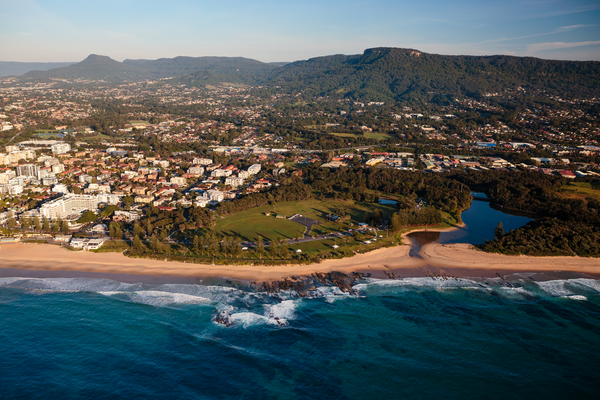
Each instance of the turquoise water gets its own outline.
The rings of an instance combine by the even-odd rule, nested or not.
[[[356,286],[357,295],[350,296],[328,287],[319,288],[314,298],[297,298],[291,293],[268,295],[247,290],[197,284],[128,284],[105,279],[57,278],[0,278],[0,355],[0,399],[94,398],[203,399],[219,398],[316,399],[357,399],[424,398],[473,399],[485,398],[536,399],[594,398],[600,386],[600,280],[580,278],[535,282],[526,276],[507,287],[499,278],[484,281],[417,278],[398,280],[368,280]],[[229,328],[212,321],[219,311],[228,311],[232,324]]]

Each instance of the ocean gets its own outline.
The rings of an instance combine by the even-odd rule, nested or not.
[[[349,399],[481,399],[574,399],[597,398],[600,387],[600,280],[578,275],[565,278],[540,274],[523,274],[506,277],[470,279],[413,278],[381,280],[366,278],[354,286],[355,294],[346,294],[334,287],[320,286],[309,297],[299,298],[292,292],[273,294],[259,293],[246,282],[209,279],[195,283],[126,283],[111,279],[89,278],[0,278],[0,399]],[[219,315],[225,318],[226,325],[218,322]]]

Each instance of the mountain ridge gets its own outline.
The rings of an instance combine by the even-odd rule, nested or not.
[[[113,83],[150,80],[165,78],[175,78],[178,82],[200,87],[222,83],[237,83],[275,87],[288,92],[301,92],[307,95],[341,97],[367,100],[390,101],[425,101],[446,102],[456,97],[478,97],[497,92],[521,90],[560,96],[580,96],[595,97],[600,96],[600,61],[564,61],[500,55],[488,56],[450,56],[427,53],[414,49],[377,47],[366,49],[362,54],[346,55],[340,54],[318,57],[287,63],[266,63],[242,57],[189,57],[183,56],[153,60],[126,60],[121,63],[108,57],[92,54],[79,63],[43,72],[39,71],[29,72],[21,77],[21,81],[35,81],[47,79],[84,79]]]

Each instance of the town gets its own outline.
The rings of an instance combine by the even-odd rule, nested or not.
[[[133,223],[145,215],[150,207],[165,211],[199,207],[212,210],[221,203],[255,193],[268,191],[295,177],[302,177],[304,165],[335,169],[359,168],[392,169],[436,174],[455,170],[482,171],[536,171],[569,179],[597,177],[600,151],[598,115],[591,112],[598,100],[565,100],[557,98],[533,106],[509,108],[505,105],[518,100],[521,92],[489,93],[478,101],[457,99],[450,105],[411,106],[324,98],[309,99],[259,87],[225,86],[202,88],[171,83],[169,79],[108,86],[61,87],[58,83],[19,85],[6,78],[0,91],[0,117],[5,153],[0,154],[0,224],[7,228],[5,240],[17,240],[23,237],[67,243],[76,248],[97,249],[115,233],[109,222]]]

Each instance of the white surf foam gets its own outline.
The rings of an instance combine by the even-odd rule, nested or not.
[[[107,296],[124,296],[128,301],[155,306],[162,306],[176,304],[195,304],[210,303],[211,300],[203,297],[190,295],[179,293],[174,293],[151,290],[144,291],[135,291],[131,292],[127,291],[103,291],[97,293]]]
[[[237,312],[239,313],[234,313],[229,317],[230,321],[237,325],[240,325],[246,328],[253,325],[264,324],[268,322],[268,318],[251,312]]]
[[[141,289],[142,284],[129,284],[107,279],[83,278],[2,278],[0,281],[0,286],[5,286],[16,287],[24,289],[58,291],[65,291],[74,292],[79,291],[88,292],[111,291],[121,291]]]
[[[537,283],[539,287],[550,296],[561,297],[573,295],[587,295],[600,293],[600,280],[585,278],[575,278],[577,279],[557,280],[538,282]]]
[[[588,300],[586,296],[578,295],[571,295],[569,296],[563,296],[561,297],[566,298],[579,301],[586,301]]]

